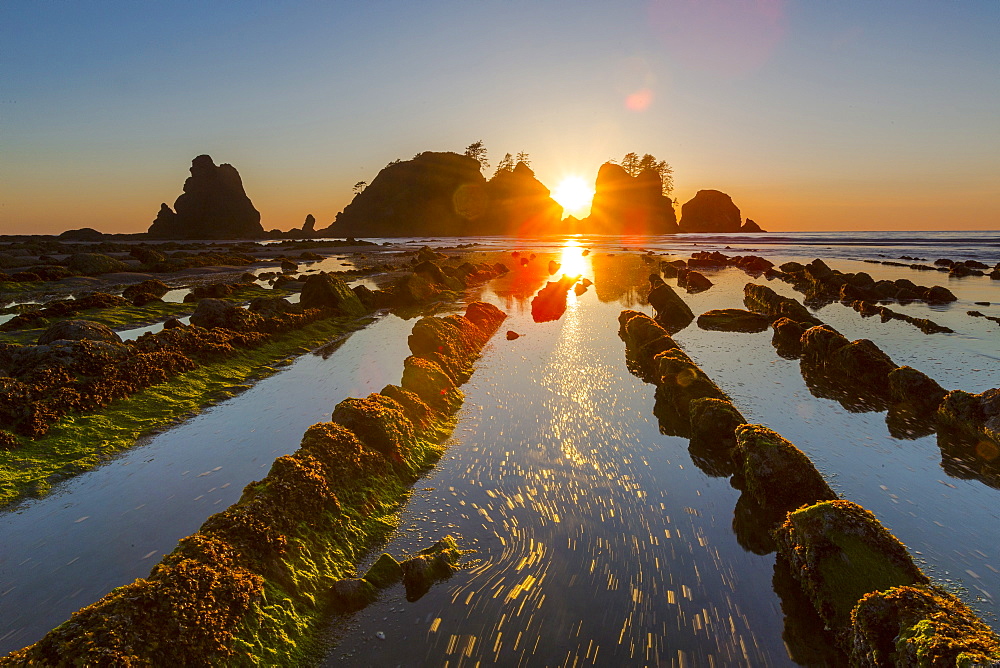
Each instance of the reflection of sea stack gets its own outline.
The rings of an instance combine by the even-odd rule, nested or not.
[[[662,193],[662,183],[658,172],[647,169],[633,177],[622,167],[613,163],[604,163],[598,172],[590,217],[586,221],[586,230],[598,233],[621,234],[662,234],[678,232],[676,217],[671,200]]]
[[[740,211],[729,195],[717,190],[699,190],[696,195],[682,206],[682,217],[680,223],[680,231],[685,233],[696,232],[722,233],[741,232],[764,232],[754,221],[748,219],[747,223],[743,226]]]
[[[150,235],[159,238],[190,239],[261,238],[265,236],[264,230],[260,223],[260,214],[246,194],[238,171],[230,164],[215,165],[211,157],[207,155],[201,155],[192,160],[191,175],[184,183],[183,192],[177,199],[172,210],[164,203],[148,231]]]
[[[356,195],[330,226],[316,232],[322,236],[454,236],[484,234],[516,234],[522,231],[541,232],[552,229],[561,218],[561,208],[550,198],[548,189],[534,178],[533,172],[522,162],[512,170],[503,170],[488,182],[482,174],[479,161],[467,156],[449,152],[423,152],[410,160],[391,163],[381,170],[370,185]]]

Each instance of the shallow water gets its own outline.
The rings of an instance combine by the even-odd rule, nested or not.
[[[628,373],[616,321],[623,307],[652,312],[644,303],[649,267],[627,248],[707,250],[708,242],[669,237],[656,240],[586,239],[538,244],[539,257],[522,270],[510,255],[481,256],[515,268],[481,294],[511,314],[477,365],[448,451],[437,468],[417,486],[387,551],[397,556],[420,549],[450,532],[480,561],[410,604],[398,586],[369,608],[330,626],[328,665],[474,665],[478,661],[508,665],[784,665],[840,661],[807,640],[816,635],[784,580],[774,572],[774,557],[732,528],[739,493],[692,459],[687,440],[660,434],[652,412],[654,388]],[[5,547],[0,559],[0,650],[27,644],[108,589],[143,574],[208,515],[235,501],[243,484],[263,475],[274,457],[294,449],[306,426],[324,418],[343,395],[361,396],[399,378],[411,321],[392,324],[397,350],[373,335],[355,356],[343,352],[391,318],[353,336],[326,364],[306,357],[284,372],[99,470],[70,482],[31,523],[0,516],[0,545],[18,545],[16,556]],[[810,393],[796,360],[781,359],[770,345],[770,333],[744,334],[704,331],[693,324],[675,336],[751,421],[769,425],[809,454],[839,493],[871,509],[916,555],[930,575],[954,587],[996,627],[1000,577],[996,535],[999,489],[946,474],[934,436],[902,441],[889,435],[884,412],[859,413]],[[887,254],[888,246],[860,248],[839,238],[833,268],[950,287],[961,301],[941,308],[917,304],[891,308],[951,326],[957,333],[925,335],[907,323],[866,318],[837,303],[816,313],[850,338],[870,338],[896,361],[925,371],[947,388],[977,392],[999,385],[997,324],[965,315],[968,309],[1000,316],[1000,282],[864,263],[857,258]],[[560,319],[535,323],[530,301],[549,277],[543,248],[563,265],[558,272],[579,273],[595,282],[581,297],[570,291]],[[704,293],[683,296],[697,315],[710,308],[742,307],[743,271],[705,271],[717,285]],[[761,254],[777,262],[831,257],[817,243],[785,248],[775,244]],[[181,459],[152,477],[130,478],[150,463],[142,453],[163,438],[161,446]],[[360,359],[374,348],[387,380],[367,383]],[[303,364],[309,381],[285,382],[259,400],[252,394]],[[529,249],[529,242],[480,237],[481,249]],[[288,416],[324,393],[314,411],[293,425]],[[119,507],[86,506],[88,496],[111,502],[130,488]],[[175,520],[172,506],[182,499],[194,509],[187,519]],[[143,516],[146,506],[155,495],[165,515]],[[801,301],[789,285],[755,279]],[[959,246],[923,256],[961,258]],[[346,373],[356,385],[340,381],[340,395],[325,386]],[[239,463],[245,480],[221,487]],[[897,244],[889,252],[916,255],[908,245]],[[524,335],[512,342],[502,336],[507,328]],[[103,521],[89,539],[75,535]],[[427,245],[443,246],[474,241],[449,239]],[[201,424],[229,405],[232,412]],[[110,566],[122,579],[103,578]]]
[[[335,404],[348,396],[363,396],[399,381],[412,322],[388,316],[353,334],[333,353],[304,355],[282,371],[172,429],[159,434],[103,466],[59,485],[52,494],[0,516],[0,652],[7,652],[35,641],[79,608],[95,601],[112,589],[149,574],[149,570],[184,537],[196,531],[207,517],[235,503],[246,484],[265,476],[275,458],[294,451],[308,426],[329,419]]]
[[[775,575],[773,551],[733,520],[739,494],[703,460],[692,460],[686,440],[660,434],[652,413],[653,388],[627,373],[616,318],[623,306],[653,313],[622,278],[587,264],[596,286],[577,299],[573,294],[561,320],[539,324],[530,319],[529,298],[518,298],[517,279],[489,297],[512,313],[505,326],[524,335],[513,341],[495,338],[468,387],[455,436],[443,464],[419,484],[386,551],[398,556],[414,552],[451,532],[479,561],[415,602],[406,602],[400,586],[386,592],[377,604],[331,624],[326,665],[628,665],[842,665],[843,659],[823,647],[788,582]],[[959,594],[997,628],[1000,564],[997,547],[998,489],[945,474],[934,435],[905,441],[890,437],[883,412],[857,413],[811,394],[795,361],[779,357],[770,344],[770,332],[746,334],[705,331],[692,324],[675,337],[752,421],[771,426],[810,455],[838,493],[871,509],[910,549],[929,575]],[[996,337],[965,313],[966,305],[986,294],[1000,300],[1000,285],[987,279],[951,279],[937,273],[834,259],[835,268],[950,287],[961,301],[948,307],[909,306],[912,312],[953,327],[957,334],[926,335],[904,322],[882,323],[835,303],[817,313],[850,338],[870,337],[898,362],[921,368],[948,388],[978,392],[997,385]],[[736,268],[707,273],[717,285],[704,293],[683,296],[697,315],[711,308],[742,307],[742,287],[753,280]],[[633,280],[645,278],[634,259],[622,273]],[[781,294],[803,297],[778,281],[769,284]],[[777,261],[812,257],[772,256]]]

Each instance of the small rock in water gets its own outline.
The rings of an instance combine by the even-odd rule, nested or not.
[[[509,340],[513,340],[519,338],[521,335],[516,332],[512,330],[508,330],[506,333],[506,338]]]
[[[386,636],[384,632],[380,631],[375,633],[375,637],[381,640],[385,640]]]

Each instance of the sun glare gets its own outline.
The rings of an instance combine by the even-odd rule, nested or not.
[[[590,205],[594,194],[594,188],[582,178],[577,176],[569,176],[562,180],[552,193],[552,198],[562,206],[566,215],[574,215],[586,212]]]

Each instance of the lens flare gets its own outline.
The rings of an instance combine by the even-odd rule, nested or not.
[[[568,176],[562,180],[552,193],[552,198],[562,206],[566,214],[573,215],[584,213],[589,209],[594,193],[594,187],[579,176]]]

